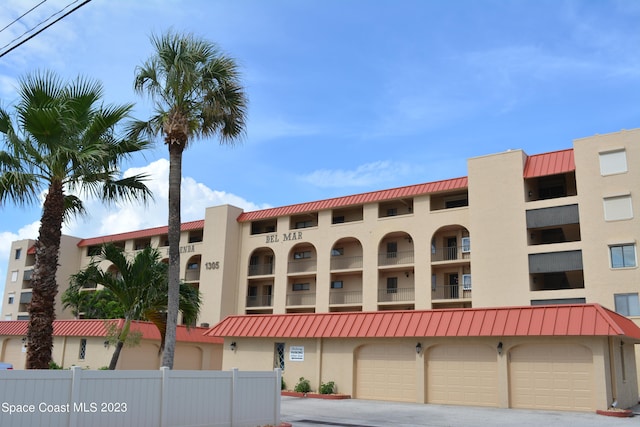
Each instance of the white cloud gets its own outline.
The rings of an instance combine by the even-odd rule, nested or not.
[[[128,169],[123,173],[124,177],[140,174],[148,175],[147,185],[155,196],[145,207],[141,202],[119,203],[114,206],[106,206],[96,199],[85,200],[85,207],[91,216],[87,218],[78,218],[63,228],[63,233],[83,237],[99,236],[154,227],[167,224],[168,212],[168,184],[169,162],[165,159],[160,159],[142,167]],[[182,222],[204,219],[206,208],[217,205],[230,204],[241,208],[247,211],[267,208],[266,204],[261,206],[248,201],[239,196],[222,191],[213,190],[190,177],[183,177],[181,193]]]
[[[301,177],[302,180],[318,187],[364,187],[393,180],[400,176],[406,175],[411,168],[407,165],[402,163],[389,161],[378,161],[361,165],[354,170],[333,170],[325,169],[317,170],[307,175]]]

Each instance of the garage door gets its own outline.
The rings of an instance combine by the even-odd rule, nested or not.
[[[452,404],[480,406],[498,406],[497,375],[497,354],[496,349],[486,345],[441,345],[430,349],[427,353],[427,403]]]
[[[510,351],[510,361],[509,372],[511,407],[522,408],[561,410],[593,410],[593,359],[591,351],[587,347],[571,344],[558,344],[554,345],[531,345],[519,346]]]
[[[377,345],[367,345],[360,348],[356,357],[356,398],[395,401],[416,402],[416,355],[415,346],[403,345],[381,344]]]

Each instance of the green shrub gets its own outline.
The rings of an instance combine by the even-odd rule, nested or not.
[[[59,365],[53,361],[50,361],[49,365],[49,369],[54,370],[59,370],[63,369],[62,366]]]
[[[304,377],[300,377],[299,381],[295,386],[294,391],[297,392],[303,393],[307,393],[311,391],[310,384],[309,380],[305,379]]]
[[[335,383],[332,381],[330,381],[326,383],[321,383],[319,390],[320,394],[333,394],[334,392]]]
[[[281,390],[286,390],[286,383],[283,377],[281,377]]]

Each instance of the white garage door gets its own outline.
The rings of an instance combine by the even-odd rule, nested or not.
[[[498,406],[497,375],[497,350],[487,345],[439,345],[427,351],[427,403],[452,404],[480,406]]]
[[[367,345],[360,348],[356,357],[356,398],[395,401],[416,402],[416,354],[415,347],[410,345],[376,344],[378,345]]]
[[[585,347],[573,344],[556,344],[554,345],[529,345],[519,346],[510,351],[510,389],[511,407],[522,408],[562,410],[593,410],[593,359],[591,351]]]

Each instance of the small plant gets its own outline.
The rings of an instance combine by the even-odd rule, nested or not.
[[[283,377],[281,377],[281,390],[286,390],[286,383]]]
[[[310,384],[309,380],[305,379],[304,377],[300,377],[299,381],[295,386],[294,391],[297,392],[303,393],[307,393],[311,391]]]
[[[333,394],[335,389],[335,383],[332,381],[330,381],[326,383],[321,383],[319,390],[320,394]]]
[[[59,370],[63,369],[62,366],[58,365],[57,363],[52,360],[49,364],[49,369],[54,370]]]

